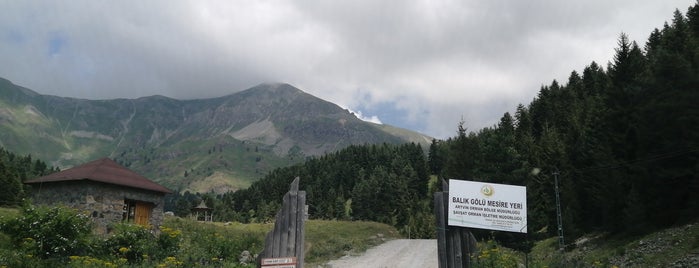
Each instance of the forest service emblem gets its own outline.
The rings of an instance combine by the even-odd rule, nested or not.
[[[490,185],[486,185],[488,184],[481,186],[481,193],[487,197],[489,197],[493,195],[494,193],[494,188]]]

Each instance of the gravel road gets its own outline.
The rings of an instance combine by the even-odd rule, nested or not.
[[[347,256],[337,260],[330,261],[325,267],[338,268],[383,268],[406,267],[434,268],[438,267],[437,250],[437,240],[430,240],[401,239],[397,240],[392,240],[370,249],[360,256]]]

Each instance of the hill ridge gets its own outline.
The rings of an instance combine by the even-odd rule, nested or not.
[[[310,156],[317,156],[355,144],[366,144],[415,142],[427,146],[431,138],[415,132],[397,128],[377,125],[362,121],[348,111],[332,103],[316,97],[287,83],[264,83],[242,91],[215,98],[183,100],[157,95],[128,99],[93,100],[44,95],[14,84],[3,78],[0,82],[0,145],[21,154],[30,154],[61,168],[65,168],[103,157],[109,157],[170,187],[188,189],[192,185],[218,174],[226,181],[232,179],[231,187],[238,188],[248,185],[250,181],[276,168],[299,162]],[[211,155],[215,150],[220,155]]]

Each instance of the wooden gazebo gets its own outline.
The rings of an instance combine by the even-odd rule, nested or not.
[[[199,205],[194,208],[193,209],[193,215],[197,221],[202,221],[209,222],[213,221],[213,209],[206,206],[205,202],[206,201],[202,200]]]

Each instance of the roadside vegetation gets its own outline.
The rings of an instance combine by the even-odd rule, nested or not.
[[[220,223],[201,222],[175,217],[167,217],[158,235],[145,227],[129,224],[115,224],[110,235],[96,235],[92,233],[89,219],[76,210],[60,207],[26,207],[21,209],[0,208],[0,267],[252,267],[255,255],[263,249],[265,236],[273,227],[273,223]],[[579,238],[563,250],[559,250],[556,236],[536,241],[528,254],[505,246],[492,239],[483,240],[478,243],[478,251],[471,255],[472,267],[532,267],[697,267],[699,263],[699,221],[666,229],[645,235],[632,237],[606,234],[590,234]],[[396,229],[388,225],[374,222],[309,220],[306,224],[306,263],[308,267],[314,267],[347,255],[357,255],[383,242],[401,237]]]
[[[597,267],[601,268],[638,267],[699,267],[699,218],[689,223],[660,230],[645,235],[635,236],[628,236],[612,235],[608,233],[594,233],[583,236],[571,243],[563,250],[559,250],[557,237],[552,237],[536,241],[529,254],[504,247],[493,240],[489,240],[479,243],[479,252],[472,255],[472,267],[476,268],[487,267],[501,267],[505,268],[528,267],[536,268],[551,267]]]
[[[249,267],[255,263],[255,256],[264,248],[264,237],[273,227],[273,223],[208,223],[168,216],[157,234],[147,227],[131,224],[115,224],[111,233],[107,235],[97,235],[92,232],[90,218],[75,210],[62,207],[34,207],[29,206],[20,209],[0,208],[0,267]],[[386,240],[398,238],[398,232],[388,225],[372,222],[352,222],[311,220],[306,222],[306,260],[309,264],[326,262],[349,253],[359,253]]]

